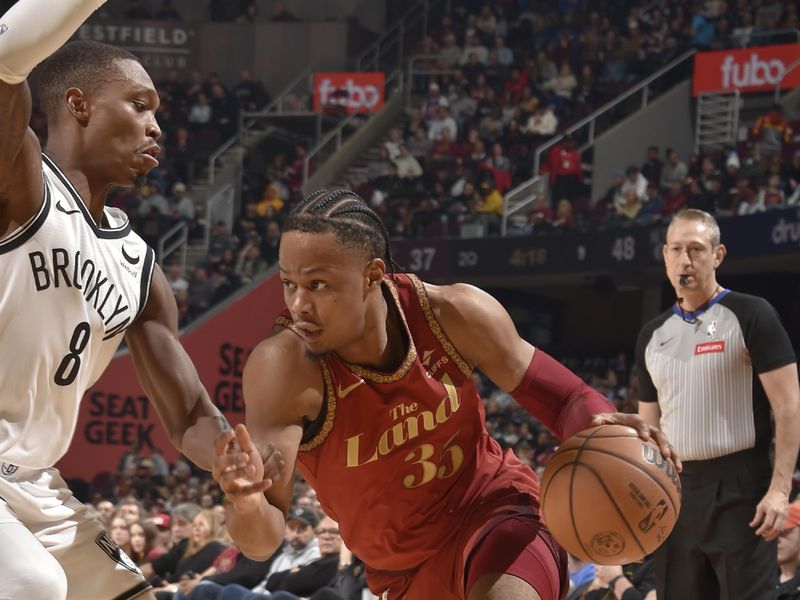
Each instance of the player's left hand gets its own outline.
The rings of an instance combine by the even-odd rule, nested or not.
[[[682,472],[682,464],[675,450],[669,442],[666,435],[659,429],[651,426],[640,416],[636,414],[622,413],[616,412],[614,413],[603,413],[597,414],[592,417],[591,423],[592,427],[607,424],[615,424],[627,426],[636,430],[640,438],[646,441],[652,440],[658,445],[663,457],[672,461],[678,472]]]
[[[784,528],[788,514],[788,497],[783,491],[770,489],[766,493],[757,506],[754,518],[749,524],[750,527],[757,528],[754,534],[762,536],[765,540],[769,541],[778,537]]]

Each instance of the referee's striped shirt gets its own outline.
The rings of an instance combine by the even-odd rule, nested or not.
[[[772,306],[760,297],[724,290],[709,303],[692,313],[683,312],[675,305],[644,326],[637,341],[636,360],[640,383],[640,402],[659,402],[661,415],[660,425],[683,461],[712,459],[750,448],[768,448],[772,437],[769,403],[758,375],[797,361],[789,338]]]

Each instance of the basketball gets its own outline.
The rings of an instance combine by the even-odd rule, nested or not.
[[[681,492],[679,476],[672,462],[662,456],[656,443],[642,440],[633,428],[619,425],[602,425],[581,432],[566,440],[548,462],[542,481],[541,505],[543,521],[565,550],[584,561],[605,565],[620,565],[640,560],[663,543],[673,528],[680,510]]]

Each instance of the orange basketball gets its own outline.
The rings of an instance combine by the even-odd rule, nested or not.
[[[584,561],[605,565],[619,565],[640,560],[663,543],[673,528],[680,510],[681,492],[679,476],[672,462],[664,459],[655,443],[642,440],[633,428],[619,425],[602,425],[581,432],[565,441],[547,464],[541,485],[541,507],[543,520],[560,544],[570,553]]]

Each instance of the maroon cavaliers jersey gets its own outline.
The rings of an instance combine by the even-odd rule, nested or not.
[[[315,436],[299,447],[298,469],[315,490],[326,513],[338,522],[343,540],[349,549],[373,569],[396,571],[414,568],[448,544],[464,523],[480,521],[480,517],[512,505],[527,504],[538,510],[538,483],[531,469],[520,462],[510,451],[505,453],[485,429],[485,411],[471,376],[472,370],[445,335],[434,315],[422,282],[413,276],[397,274],[383,280],[402,315],[410,340],[405,359],[394,373],[379,372],[348,363],[332,353],[321,363],[325,384],[324,421]],[[278,318],[278,324],[292,329],[292,321],[285,316]]]

